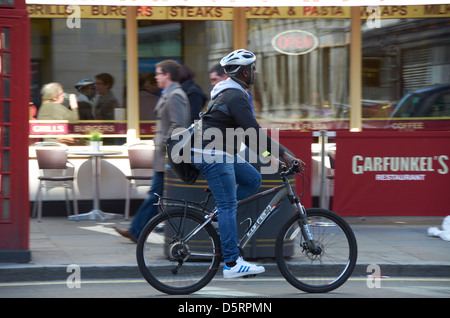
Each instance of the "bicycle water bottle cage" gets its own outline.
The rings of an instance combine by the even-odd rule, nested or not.
[[[247,218],[240,223],[241,226],[244,222],[248,221],[248,226],[246,230],[245,229],[244,233],[247,233],[251,227],[253,223],[252,219],[250,218],[251,217]]]

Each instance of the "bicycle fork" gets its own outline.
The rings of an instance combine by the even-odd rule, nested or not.
[[[307,250],[309,252],[313,255],[319,255],[322,253],[322,249],[316,242],[310,228],[307,217],[305,208],[301,203],[299,198],[294,194],[292,187],[288,183],[288,197],[293,207],[293,208],[297,210],[300,216],[300,229],[303,237],[305,241],[303,244],[303,251]]]
[[[307,250],[309,253],[310,251],[312,255],[320,255],[322,252],[322,248],[317,244],[311,231],[310,228],[304,206],[300,203],[298,198],[295,198],[299,201],[294,203],[294,206],[300,214],[300,227],[303,237],[305,241],[303,245],[303,250]]]

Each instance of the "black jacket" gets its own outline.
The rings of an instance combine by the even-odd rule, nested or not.
[[[202,129],[203,133],[202,146],[210,148],[214,145],[221,150],[233,155],[239,152],[242,141],[253,151],[260,155],[265,155],[267,152],[272,153],[272,147],[278,147],[279,157],[284,153],[285,149],[268,135],[260,126],[253,115],[247,93],[243,90],[234,88],[233,85],[229,87],[222,85],[225,89],[214,95],[208,106],[207,110],[202,117]],[[215,140],[216,136],[209,138],[216,131],[212,130],[208,131],[209,128],[215,128],[221,131],[221,140]]]
[[[199,85],[195,83],[191,78],[181,83],[181,86],[186,93],[188,97],[190,105],[190,113],[191,123],[200,118],[199,115],[205,104],[208,98],[203,92]]]

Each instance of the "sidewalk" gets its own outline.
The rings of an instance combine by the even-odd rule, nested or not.
[[[105,222],[91,221],[70,221],[63,217],[44,217],[39,224],[34,218],[30,222],[30,246],[32,261],[26,264],[0,263],[0,282],[29,281],[66,280],[68,276],[67,265],[74,264],[79,265],[83,279],[142,278],[137,266],[135,252],[136,245],[129,240],[120,236],[114,231],[113,227],[127,228],[130,223],[122,220],[109,220]],[[450,277],[450,243],[439,238],[427,236],[427,228],[432,227],[441,227],[443,217],[349,217],[345,219],[351,224],[358,242],[358,260],[354,275],[362,277],[372,273],[366,271],[369,264],[380,265],[382,276],[425,276]],[[266,267],[266,276],[280,276],[274,259],[256,260]]]

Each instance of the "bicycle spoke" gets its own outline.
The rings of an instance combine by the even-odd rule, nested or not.
[[[146,279],[152,286],[164,292],[172,294],[181,294],[190,293],[199,289],[212,279],[220,262],[220,247],[214,230],[211,225],[198,229],[204,220],[189,213],[170,212],[166,215],[160,215],[152,220],[146,227],[138,242],[137,252],[139,268]],[[165,229],[161,232],[155,231],[162,222]],[[188,242],[182,237],[182,233],[187,233]]]
[[[356,242],[350,228],[344,224],[341,218],[335,218],[332,212],[320,209],[315,209],[315,212],[308,215],[308,222],[310,230],[318,247],[322,251],[317,255],[311,250],[301,234],[299,221],[291,219],[291,223],[287,226],[277,242],[277,261],[281,271],[288,281],[296,287],[308,292],[326,292],[334,289],[340,286],[350,275],[356,262]]]

